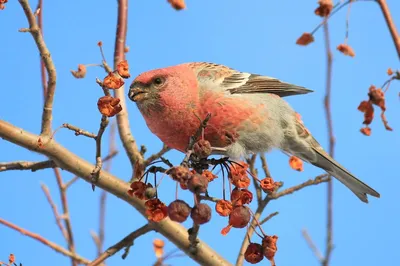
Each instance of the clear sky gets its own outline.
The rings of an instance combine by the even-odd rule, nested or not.
[[[325,118],[322,101],[325,89],[325,56],[322,30],[316,34],[316,41],[307,47],[295,46],[295,41],[303,32],[310,31],[321,20],[313,14],[317,1],[266,1],[260,0],[238,1],[219,0],[187,1],[188,10],[176,12],[165,1],[130,1],[127,45],[131,47],[127,56],[133,77],[146,70],[192,61],[218,62],[243,71],[273,76],[312,89],[314,94],[286,98],[302,116],[305,123],[325,148],[328,144]],[[387,95],[387,117],[394,131],[386,132],[377,113],[370,138],[359,133],[363,117],[356,107],[366,98],[370,84],[380,85],[387,79],[386,68],[398,69],[399,63],[391,38],[378,5],[372,2],[355,3],[351,12],[349,44],[354,48],[357,56],[353,59],[334,51],[332,106],[336,147],[336,158],[353,173],[381,193],[381,199],[371,198],[368,205],[362,203],[338,181],[334,182],[334,248],[331,265],[394,265],[400,258],[397,248],[400,236],[398,151],[400,147],[399,90],[400,84],[393,83]],[[116,16],[116,1],[48,1],[44,0],[44,25],[45,39],[52,55],[58,74],[54,113],[54,128],[66,122],[79,126],[93,132],[97,131],[100,119],[96,104],[102,93],[94,79],[105,75],[101,68],[90,68],[85,79],[76,81],[68,71],[81,63],[99,63],[101,59],[96,45],[99,40],[103,41],[106,58],[112,63]],[[42,101],[38,52],[30,34],[19,33],[18,29],[28,25],[18,1],[8,1],[6,10],[0,11],[1,50],[0,55],[0,76],[3,98],[0,108],[0,118],[35,133],[39,133]],[[279,236],[276,262],[278,266],[305,265],[315,266],[319,264],[301,235],[301,230],[306,227],[318,247],[324,251],[326,219],[326,184],[309,188],[271,203],[267,208],[264,215],[277,211],[281,213],[264,226],[265,232]],[[8,220],[64,246],[65,242],[57,227],[51,210],[40,187],[41,182],[47,184],[57,204],[61,208],[56,184],[52,169],[33,173],[16,171],[0,173],[1,200],[0,217]],[[96,251],[89,232],[98,228],[98,204],[100,189],[93,193],[87,183],[80,180],[68,191],[73,230],[78,252],[83,256],[93,260]],[[23,265],[70,265],[70,259],[57,254],[50,248],[5,227],[0,225],[0,260],[6,260],[12,252]],[[130,205],[110,195],[107,202],[106,234],[105,247],[110,246],[146,222]],[[200,238],[208,243],[230,261],[234,262],[244,234],[244,230],[232,230],[226,237],[218,234],[227,222],[214,213],[212,221],[201,228]],[[286,156],[276,151],[267,156],[274,179],[283,181],[286,187],[298,184],[323,172],[307,163],[304,172],[298,173],[289,168]],[[152,233],[137,240],[126,261],[122,261],[119,254],[109,259],[107,265],[151,265],[155,260],[152,248],[152,240],[160,235]],[[128,102],[132,130],[139,144],[146,144],[149,154],[160,149],[162,144],[147,128],[134,103]],[[94,141],[81,137],[75,137],[72,132],[61,130],[56,136],[57,141],[85,159],[94,161]],[[0,161],[27,160],[43,160],[44,157],[0,140]],[[346,8],[330,21],[333,48],[344,40]],[[126,180],[130,177],[130,165],[118,140],[119,154],[113,162],[111,172]],[[168,204],[174,197],[172,180],[164,179],[159,195]],[[388,0],[393,17],[400,27],[400,1]],[[196,265],[186,257],[167,261],[173,265]],[[167,157],[176,163],[182,159],[182,153],[170,152]],[[72,178],[71,174],[62,172],[64,180]],[[173,245],[167,241],[166,250],[173,250]],[[181,193],[182,197],[189,200],[189,194]],[[32,6],[36,8],[36,1],[30,1]]]

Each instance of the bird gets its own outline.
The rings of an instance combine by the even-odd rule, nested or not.
[[[357,178],[328,154],[316,140],[305,126],[299,114],[285,101],[284,97],[309,93],[313,91],[304,87],[291,84],[272,77],[239,71],[221,64],[202,62],[190,62],[147,71],[140,74],[131,83],[128,96],[131,101],[135,102],[150,131],[169,147],[185,153],[190,139],[199,128],[201,122],[207,115],[211,115],[203,134],[205,140],[209,141],[215,154],[219,154],[232,158],[239,158],[254,154],[268,152],[273,149],[279,149],[286,154],[295,156],[322,169],[345,185],[363,202],[368,203],[368,195],[379,198],[380,194],[372,188]]]

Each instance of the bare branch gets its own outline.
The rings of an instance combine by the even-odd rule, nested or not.
[[[68,234],[65,228],[62,223],[62,219],[58,211],[58,209],[51,196],[49,189],[45,184],[41,184],[41,187],[46,197],[46,198],[50,205],[52,209],[54,216],[56,220],[57,225],[59,228],[66,241],[69,239]]]
[[[324,182],[328,182],[330,179],[330,178],[327,173],[322,175],[320,175],[313,179],[309,179],[309,180],[298,185],[291,187],[279,192],[271,194],[267,196],[269,199],[274,200],[287,195],[291,194],[304,188],[310,186],[319,184]]]
[[[63,189],[63,190],[67,190],[72,184],[76,182],[79,178],[78,176],[74,176],[71,180],[64,184]],[[102,159],[103,162],[106,162],[110,160],[118,154],[118,151],[113,151],[113,152],[109,154]]]
[[[270,219],[279,214],[279,212],[276,212],[272,213],[262,220],[260,221],[260,225],[261,225],[269,221]]]
[[[398,56],[400,59],[400,37],[392,17],[388,6],[386,0],[376,0],[378,3],[380,7],[386,21],[388,27],[390,31],[395,47],[397,51]]]
[[[108,116],[102,115],[100,126],[97,136],[95,137],[96,143],[96,163],[95,167],[92,172],[92,187],[93,191],[95,187],[93,183],[97,181],[102,167],[101,148],[101,142],[103,134],[109,122],[109,121],[107,117]]]
[[[34,162],[23,161],[7,162],[0,162],[0,172],[4,171],[13,170],[30,170],[33,172],[39,170],[56,167],[56,164],[51,160],[46,160],[48,161]]]
[[[71,152],[59,144],[54,140],[49,141],[44,137],[40,137],[46,144],[39,147],[38,142],[40,136],[27,132],[20,128],[14,126],[7,122],[0,120],[0,137],[17,145],[36,152],[43,154],[47,156],[56,162],[58,166],[80,177],[91,184],[91,175],[94,165],[84,160]],[[232,265],[224,259],[204,242],[200,241],[195,255],[188,251],[189,243],[187,230],[181,225],[174,222],[167,218],[160,222],[154,224],[155,230],[163,235],[172,242],[200,265],[221,266]],[[130,197],[127,192],[130,188],[129,184],[105,171],[101,171],[100,178],[96,184],[99,187],[134,206],[145,218],[146,216],[144,202],[134,197]]]
[[[49,51],[45,43],[39,27],[37,23],[36,18],[31,9],[29,5],[28,0],[19,0],[27,18],[29,25],[29,29],[22,31],[26,31],[30,32],[34,39],[37,46],[46,69],[48,78],[47,87],[42,117],[41,135],[46,136],[50,136],[51,134],[52,110],[53,106],[53,101],[56,85],[56,70],[54,65]]]
[[[89,264],[90,262],[89,260],[78,255],[73,253],[59,245],[53,242],[52,242],[38,234],[31,232],[12,223],[1,218],[0,219],[0,223],[4,225],[21,233],[22,234],[32,238],[51,248],[57,252],[62,254],[71,258],[79,263],[85,264]]]
[[[324,258],[322,254],[315,244],[314,243],[312,239],[308,233],[307,230],[303,229],[302,232],[302,234],[311,250],[312,250],[317,259],[322,263],[324,262]]]
[[[96,266],[102,263],[103,261],[112,256],[125,247],[132,246],[135,239],[155,229],[153,227],[151,224],[146,224],[128,235],[123,239],[114,245],[110,247],[103,253],[97,258],[89,264],[87,265],[90,266]]]
[[[334,157],[334,153],[335,141],[333,130],[333,123],[331,111],[331,94],[332,72],[332,53],[330,45],[330,40],[328,22],[324,23],[324,35],[327,61],[326,92],[324,101],[328,132],[329,142],[329,153],[331,157]],[[329,265],[330,258],[333,246],[332,242],[333,234],[333,185],[332,180],[330,176],[328,176],[327,197],[327,234],[325,256],[322,265],[327,266]]]
[[[64,223],[66,228],[67,234],[67,238],[68,248],[73,254],[77,253],[75,251],[75,247],[72,229],[71,221],[69,213],[69,207],[66,192],[63,188],[64,188],[64,186],[61,174],[59,168],[54,168],[54,172],[59,190],[61,201],[63,213]],[[73,259],[72,258],[72,264],[77,266],[77,262]]]
[[[161,150],[158,152],[148,157],[144,162],[144,167],[146,168],[149,164],[158,159],[162,156],[167,152],[171,150],[169,147],[164,144]]]
[[[72,131],[74,131],[76,136],[82,135],[87,137],[95,139],[96,137],[96,135],[87,131],[80,129],[80,128],[67,123],[65,123],[61,126],[64,128],[66,128]]]
[[[262,167],[266,176],[267,177],[271,177],[271,176],[268,165],[266,159],[265,154],[260,154],[261,161],[262,163]]]
[[[119,134],[124,147],[133,168],[137,160],[141,164],[143,164],[144,159],[137,146],[136,141],[131,133],[128,114],[126,104],[125,92],[124,85],[117,90],[114,90],[114,96],[120,99],[120,104],[123,110],[117,114],[117,122]],[[125,59],[125,52],[127,29],[128,5],[128,0],[118,0],[118,10],[117,29],[115,41],[114,56],[114,69],[116,68],[117,64]]]

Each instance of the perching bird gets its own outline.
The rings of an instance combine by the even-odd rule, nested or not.
[[[368,202],[367,194],[376,197],[380,197],[379,193],[358,179],[327,154],[302,123],[299,116],[282,97],[309,93],[311,90],[284,82],[274,78],[237,71],[226,66],[210,63],[197,62],[183,64],[149,71],[141,74],[131,84],[128,97],[136,103],[150,130],[156,135],[169,147],[180,151],[185,152],[190,138],[198,130],[200,123],[209,113],[211,117],[204,132],[204,136],[219,153],[234,158],[268,151],[274,148],[278,148],[284,152],[295,156],[325,170],[345,185],[364,202]]]

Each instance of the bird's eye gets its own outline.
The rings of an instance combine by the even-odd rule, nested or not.
[[[164,83],[162,82],[164,82],[162,78],[158,77],[156,78],[155,78],[153,82],[154,82],[154,84],[158,86],[162,84]]]

